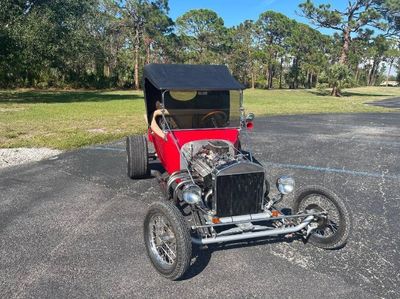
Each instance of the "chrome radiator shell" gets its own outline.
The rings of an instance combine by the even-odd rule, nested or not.
[[[212,175],[213,181],[213,196],[214,206],[213,208],[216,212],[216,216],[223,217],[260,213],[262,210],[263,201],[265,189],[264,185],[265,175],[264,169],[261,165],[245,160],[243,161],[234,161],[215,169]]]

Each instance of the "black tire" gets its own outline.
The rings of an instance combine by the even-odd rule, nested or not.
[[[311,233],[307,241],[316,246],[325,249],[337,249],[345,246],[351,232],[351,212],[345,203],[333,192],[323,187],[317,186],[309,186],[298,191],[295,197],[293,207],[293,214],[296,214],[300,212],[305,212],[308,210],[327,211],[328,215],[326,219],[321,219],[318,221],[319,227]]]
[[[135,179],[144,178],[149,176],[148,150],[147,139],[142,135],[138,135],[134,136],[128,136],[126,139],[127,163],[127,173],[130,178]]]
[[[189,267],[192,255],[192,243],[189,229],[183,216],[177,207],[168,201],[160,201],[152,204],[147,213],[144,222],[144,237],[147,253],[155,269],[163,276],[172,280],[176,280],[182,277]],[[171,236],[171,232],[173,233],[175,240],[174,245],[169,244],[168,246],[160,245],[157,248],[156,241],[162,239],[156,237],[154,232],[156,227],[154,220],[161,216],[167,221],[161,223],[166,223],[167,229],[163,230],[164,234],[169,234],[167,237],[167,242],[172,239]],[[175,253],[175,260],[168,259],[166,260],[159,255],[163,253],[161,249],[166,247],[171,254],[171,246]],[[164,248],[163,252],[168,252]]]

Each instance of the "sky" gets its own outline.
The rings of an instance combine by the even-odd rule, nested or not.
[[[174,20],[186,12],[192,9],[196,9],[205,8],[213,10],[221,17],[224,18],[225,26],[230,27],[239,24],[245,20],[257,20],[260,14],[267,10],[271,10],[283,13],[283,14],[300,22],[310,24],[308,20],[299,16],[296,12],[300,12],[298,5],[306,0],[169,0],[170,14],[169,12],[170,17]],[[314,0],[314,4],[331,4],[331,6],[340,10],[346,7],[347,0],[326,1]],[[321,28],[318,29],[323,33],[328,34],[333,34],[332,30]]]

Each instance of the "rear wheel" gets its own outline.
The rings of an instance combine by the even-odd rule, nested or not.
[[[127,163],[127,173],[129,177],[133,179],[144,178],[149,175],[148,156],[148,150],[147,139],[142,135],[136,135],[134,136],[128,136],[126,139]]]
[[[177,280],[184,274],[189,267],[192,255],[192,243],[189,229],[183,216],[175,205],[168,201],[161,201],[151,205],[145,218],[144,225],[144,236],[147,253],[155,269],[163,276],[172,280]]]
[[[331,191],[325,188],[317,186],[311,186],[299,190],[294,200],[293,211],[294,214],[301,212],[309,213],[316,212],[323,212],[327,213],[326,217],[320,217],[317,221],[318,226],[311,234],[308,239],[308,242],[318,247],[326,249],[335,249],[343,247],[346,243],[350,234],[351,228],[351,216],[350,211],[345,203],[335,194]]]

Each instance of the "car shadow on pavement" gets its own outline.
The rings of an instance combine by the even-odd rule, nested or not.
[[[278,243],[291,243],[296,240],[301,239],[296,237],[291,238],[277,237],[273,237],[266,239],[255,239],[239,242],[234,242],[219,244],[213,244],[205,246],[201,246],[193,245],[193,254],[192,263],[189,269],[179,281],[188,280],[198,275],[206,268],[210,261],[213,253],[219,251],[232,250],[230,249],[243,248],[257,246],[268,245]]]
[[[193,246],[193,252],[192,263],[188,270],[184,275],[184,276],[179,279],[181,281],[190,279],[198,275],[206,268],[208,264],[211,259],[212,251],[206,248],[201,248],[198,246]]]

